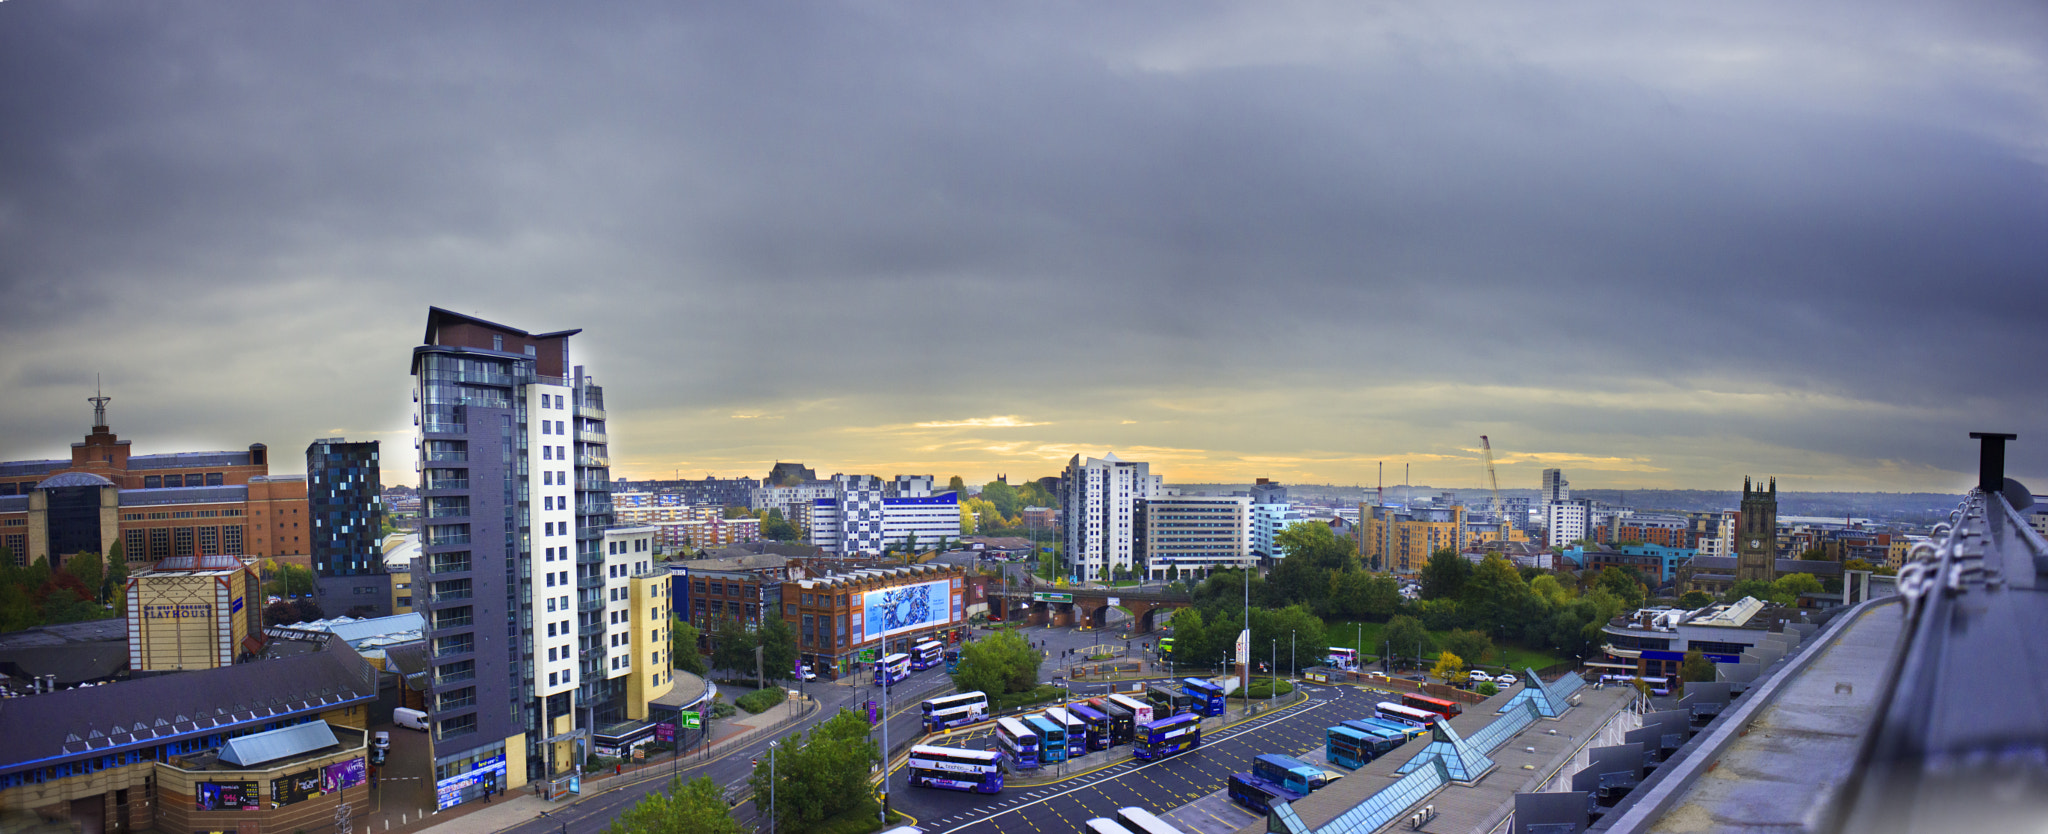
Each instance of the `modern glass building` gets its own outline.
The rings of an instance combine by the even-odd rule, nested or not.
[[[389,576],[384,569],[380,548],[381,482],[378,441],[349,442],[340,437],[315,440],[306,450],[307,493],[310,534],[310,556],[317,600],[328,615],[386,616],[392,613]]]

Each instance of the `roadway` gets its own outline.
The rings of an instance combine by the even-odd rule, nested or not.
[[[1081,831],[1087,819],[1114,816],[1116,809],[1135,805],[1162,815],[1225,788],[1230,774],[1249,769],[1253,756],[1264,753],[1305,754],[1324,746],[1325,728],[1342,720],[1365,717],[1384,695],[1351,687],[1324,687],[1304,685],[1309,700],[1298,706],[1233,726],[1205,737],[1201,747],[1155,763],[1128,759],[1045,786],[1010,789],[994,796],[908,786],[906,769],[891,772],[893,807],[917,819],[919,827],[932,834],[967,831],[978,834],[1029,830],[1041,834],[1068,834]]]

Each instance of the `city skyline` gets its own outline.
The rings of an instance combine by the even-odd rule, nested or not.
[[[0,3],[0,121],[24,127],[0,142],[1,460],[60,457],[87,430],[94,374],[103,374],[113,429],[142,451],[302,447],[321,436],[406,444],[412,406],[387,357],[416,340],[426,305],[537,328],[586,327],[577,349],[612,387],[613,473],[625,477],[761,476],[778,459],[849,473],[1045,477],[1075,454],[1147,461],[1170,482],[1378,483],[1479,488],[1478,435],[1493,438],[1503,487],[1534,488],[1542,468],[1566,468],[1576,488],[1733,488],[1743,475],[1776,475],[1786,491],[1962,491],[1972,430],[2021,432],[2009,469],[2022,480],[2048,463],[2024,428],[2048,403],[2023,349],[2048,307],[2048,188],[2048,13],[2033,4],[1865,4],[1853,12],[1755,3],[1696,9],[1315,4],[906,10],[860,6],[475,9],[372,3],[309,11],[234,2],[143,7]]]

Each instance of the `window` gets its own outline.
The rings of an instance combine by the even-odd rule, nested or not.
[[[162,488],[163,484],[163,480],[161,476],[152,475],[144,477],[144,488],[151,489]]]
[[[492,337],[492,350],[503,351],[503,336],[494,334]]]
[[[224,473],[206,473],[204,477],[204,482],[205,486],[221,486],[224,482]]]

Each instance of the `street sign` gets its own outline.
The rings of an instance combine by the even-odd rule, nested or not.
[[[872,648],[861,649],[858,656],[859,662],[874,662],[876,655],[876,650]]]
[[[682,711],[680,714],[680,721],[682,729],[702,729],[701,717],[701,713],[694,711]]]
[[[1038,592],[1034,592],[1033,597],[1034,601],[1039,602],[1072,603],[1074,594],[1070,593]]]

